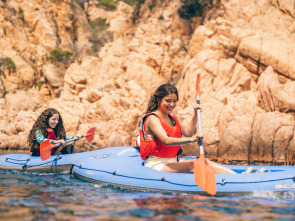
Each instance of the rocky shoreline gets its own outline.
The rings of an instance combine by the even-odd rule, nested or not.
[[[195,83],[197,72],[201,74],[202,80],[201,84],[202,122],[206,136],[204,140],[205,152],[209,159],[224,162],[295,164],[294,112],[295,108],[295,19],[294,2],[281,0],[209,1],[199,1],[207,4],[202,15],[187,19],[180,17],[179,10],[186,1],[173,0],[153,1],[155,0],[137,1],[132,5],[120,0],[111,9],[97,1],[60,0],[28,1],[13,0],[0,2],[0,150],[27,151],[26,138],[31,127],[38,115],[46,108],[53,107],[59,110],[65,123],[67,135],[83,134],[91,127],[97,127],[97,134],[90,150],[99,149],[112,146],[134,145],[140,119],[144,112],[151,92],[162,83],[172,82],[176,85],[180,93],[179,103],[176,111],[183,122],[189,120],[193,114],[192,107],[195,102]],[[191,144],[183,147],[185,155],[196,155],[199,148]],[[84,139],[75,143],[79,151],[88,150]]]

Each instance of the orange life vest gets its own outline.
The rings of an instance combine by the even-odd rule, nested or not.
[[[161,123],[161,124],[168,136],[180,138],[182,134],[181,128],[179,123],[175,117],[170,115],[169,116],[173,121],[174,119],[175,125],[171,126],[164,121],[165,120],[160,117],[154,113],[149,113],[145,115],[144,115],[141,121],[140,128],[140,155],[143,160],[146,160],[149,155],[155,156],[157,157],[170,158],[175,157],[180,149],[181,145],[173,146],[167,146],[159,139],[155,136],[149,139],[150,138],[147,137],[151,135],[146,134],[144,130],[145,126],[145,121],[150,115],[154,115],[158,117]]]

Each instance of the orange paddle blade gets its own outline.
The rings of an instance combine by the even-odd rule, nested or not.
[[[200,90],[200,83],[201,79],[200,74],[197,75],[196,86],[196,94],[198,97]]]
[[[200,155],[199,159],[194,160],[194,170],[195,178],[194,176],[195,181],[198,186],[209,194],[211,195],[215,195],[216,193],[216,183],[215,174],[211,167],[205,162],[205,158],[203,154],[200,154]]]
[[[42,142],[41,141],[40,148],[40,156],[42,161],[47,160],[49,157],[50,159],[52,149],[57,145],[52,145],[50,141],[51,140],[46,140]]]
[[[87,141],[92,141],[94,139],[96,127],[92,127],[94,128],[91,128],[87,131],[86,136]]]

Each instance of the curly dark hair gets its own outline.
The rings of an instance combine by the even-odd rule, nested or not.
[[[27,140],[29,147],[33,147],[36,143],[38,145],[35,135],[38,130],[41,130],[42,135],[47,139],[48,133],[46,129],[49,128],[49,118],[51,118],[54,114],[58,114],[59,116],[59,121],[55,128],[53,129],[56,137],[59,141],[59,139],[64,139],[64,141],[66,137],[66,133],[63,125],[63,121],[61,116],[59,112],[55,109],[53,108],[49,108],[40,114],[29,133]]]
[[[157,88],[157,89],[151,97],[148,103],[148,107],[146,113],[148,113],[156,111],[158,108],[159,104],[157,99],[159,98],[160,100],[164,97],[170,94],[175,94],[177,97],[178,100],[178,91],[176,87],[174,85],[170,84],[162,84],[162,85]]]

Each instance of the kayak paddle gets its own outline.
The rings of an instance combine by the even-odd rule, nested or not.
[[[41,160],[43,161],[48,159],[49,157],[50,159],[52,149],[57,147],[61,146],[61,143],[53,144],[52,145],[49,139],[42,142],[41,141],[40,148],[40,152]],[[86,137],[87,141],[91,141],[94,139],[95,133],[95,127],[92,128],[91,128],[87,131],[86,135],[82,135],[81,138]],[[65,141],[67,143],[79,140],[78,136],[73,138]]]
[[[216,185],[215,174],[211,167],[205,162],[204,152],[203,143],[203,139],[201,136],[199,139],[200,154],[199,158],[194,160],[194,177],[195,181],[198,186],[209,194],[211,195],[215,195],[216,193]],[[201,77],[200,79],[200,74],[198,74],[196,83],[197,99],[197,104],[200,104],[200,99],[199,95],[200,89],[200,83]],[[201,120],[201,113],[200,109],[197,109],[198,125],[199,132],[200,131],[202,131]]]

